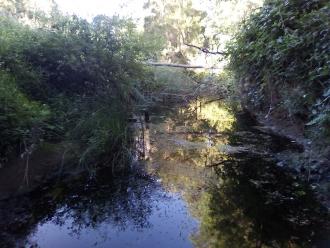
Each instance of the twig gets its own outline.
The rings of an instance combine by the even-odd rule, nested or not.
[[[28,176],[29,166],[29,162],[30,154],[32,153],[33,149],[33,144],[29,147],[28,148],[25,141],[23,142],[24,144],[24,149],[25,149],[24,153],[20,156],[24,157],[26,154],[26,162],[25,166],[24,173],[23,181],[26,181],[27,186],[29,186],[29,180]]]
[[[61,163],[60,172],[59,170],[59,175],[62,175],[63,170],[64,166],[65,156],[68,150],[69,149],[65,149],[65,150],[62,155]]]
[[[28,172],[29,170],[29,153],[27,153],[26,160],[26,164],[24,174],[24,179],[22,180],[26,181],[27,186],[29,186]]]

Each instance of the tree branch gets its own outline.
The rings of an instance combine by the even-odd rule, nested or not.
[[[166,63],[152,62],[147,62],[144,64],[152,66],[162,66],[169,67],[184,68],[201,69],[220,69],[218,68],[213,67],[209,68],[211,67],[206,67],[199,65],[195,65],[179,64]]]
[[[206,68],[203,66],[198,66],[200,65],[195,66],[193,65],[177,64],[166,63],[152,62],[148,62],[145,64],[153,66],[162,66],[171,67],[188,68]]]
[[[204,53],[215,55],[224,55],[222,56],[228,55],[228,53],[220,51],[210,51],[208,48],[202,47],[197,46],[192,44],[188,44],[184,42],[183,43],[183,44],[189,47],[191,47],[199,50]]]

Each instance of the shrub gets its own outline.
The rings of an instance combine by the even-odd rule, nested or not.
[[[286,118],[293,119],[322,129],[324,134],[328,128],[328,123],[330,100],[329,94],[330,84],[330,33],[329,29],[330,23],[330,3],[326,0],[303,0],[299,1],[293,0],[284,1],[278,0],[268,0],[260,10],[250,16],[244,23],[234,42],[230,44],[228,48],[231,60],[230,66],[241,80],[243,91],[249,105],[260,110],[271,110],[275,113],[279,113]]]
[[[67,16],[63,15],[55,9],[49,16],[43,15],[39,18],[35,15],[36,20],[29,25],[24,25],[8,15],[0,16],[0,52],[1,80],[0,99],[1,137],[0,156],[2,160],[8,159],[8,154],[16,146],[29,140],[44,139],[51,141],[57,141],[66,140],[74,142],[81,149],[77,152],[81,163],[87,165],[98,160],[108,163],[112,162],[111,158],[126,157],[122,153],[127,151],[128,143],[126,121],[128,113],[134,108],[132,99],[140,87],[144,77],[143,66],[140,62],[150,55],[150,51],[145,51],[145,47],[152,47],[152,43],[146,43],[142,34],[136,31],[135,26],[130,20],[120,19],[116,17],[97,16],[91,23],[76,16]]]
[[[4,161],[10,154],[13,154],[20,151],[16,147],[22,147],[21,152],[22,152],[30,145],[34,143],[38,143],[39,139],[41,136],[45,125],[44,121],[48,118],[50,113],[47,107],[37,102],[30,100],[19,90],[13,77],[4,71],[0,71],[0,150],[0,163]]]

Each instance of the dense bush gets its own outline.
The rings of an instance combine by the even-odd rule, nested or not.
[[[40,131],[42,130],[44,120],[48,118],[49,112],[47,107],[28,99],[18,88],[16,85],[15,79],[10,75],[4,71],[0,71],[0,149],[0,164],[4,161],[7,156],[15,149],[14,145],[22,144],[22,150],[41,135]]]
[[[0,125],[1,129],[0,156],[2,161],[6,160],[10,154],[21,153],[29,146],[39,143],[43,139],[56,141],[65,140],[78,144],[81,163],[88,164],[97,161],[111,162],[110,157],[118,157],[127,144],[126,116],[132,108],[132,96],[139,86],[143,72],[141,60],[145,60],[152,49],[151,43],[145,43],[142,35],[136,31],[134,24],[130,21],[114,17],[96,16],[92,22],[73,16],[64,16],[55,9],[49,16],[45,15],[35,16],[28,25],[24,25],[9,15],[0,15]],[[17,148],[23,146],[23,151]]]
[[[266,0],[262,8],[245,20],[240,31],[237,35],[235,41],[229,47],[231,59],[231,67],[241,81],[241,87],[250,107],[268,112],[316,128],[309,128],[319,134],[330,136],[330,26],[330,2],[326,0]]]

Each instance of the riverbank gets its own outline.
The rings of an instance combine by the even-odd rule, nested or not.
[[[281,167],[286,167],[288,168],[302,179],[308,182],[316,193],[320,201],[330,210],[330,148],[323,145],[321,140],[318,144],[315,141],[306,137],[303,130],[300,125],[296,125],[291,121],[280,118],[277,118],[264,112],[255,112],[254,116],[260,125],[259,129],[266,133],[275,134],[289,139],[294,143],[302,147],[302,152],[296,152],[292,151],[283,153],[276,155],[279,161],[278,165]]]
[[[290,167],[304,180],[308,182],[318,193],[321,200],[329,207],[330,183],[330,89],[329,65],[330,37],[328,30],[329,24],[330,5],[329,1],[320,0],[312,1],[265,1],[262,7],[246,18],[235,37],[228,46],[230,57],[229,69],[235,74],[241,102],[260,122],[264,129],[290,138],[304,147],[304,153],[285,153],[279,159],[283,162],[279,165]]]

